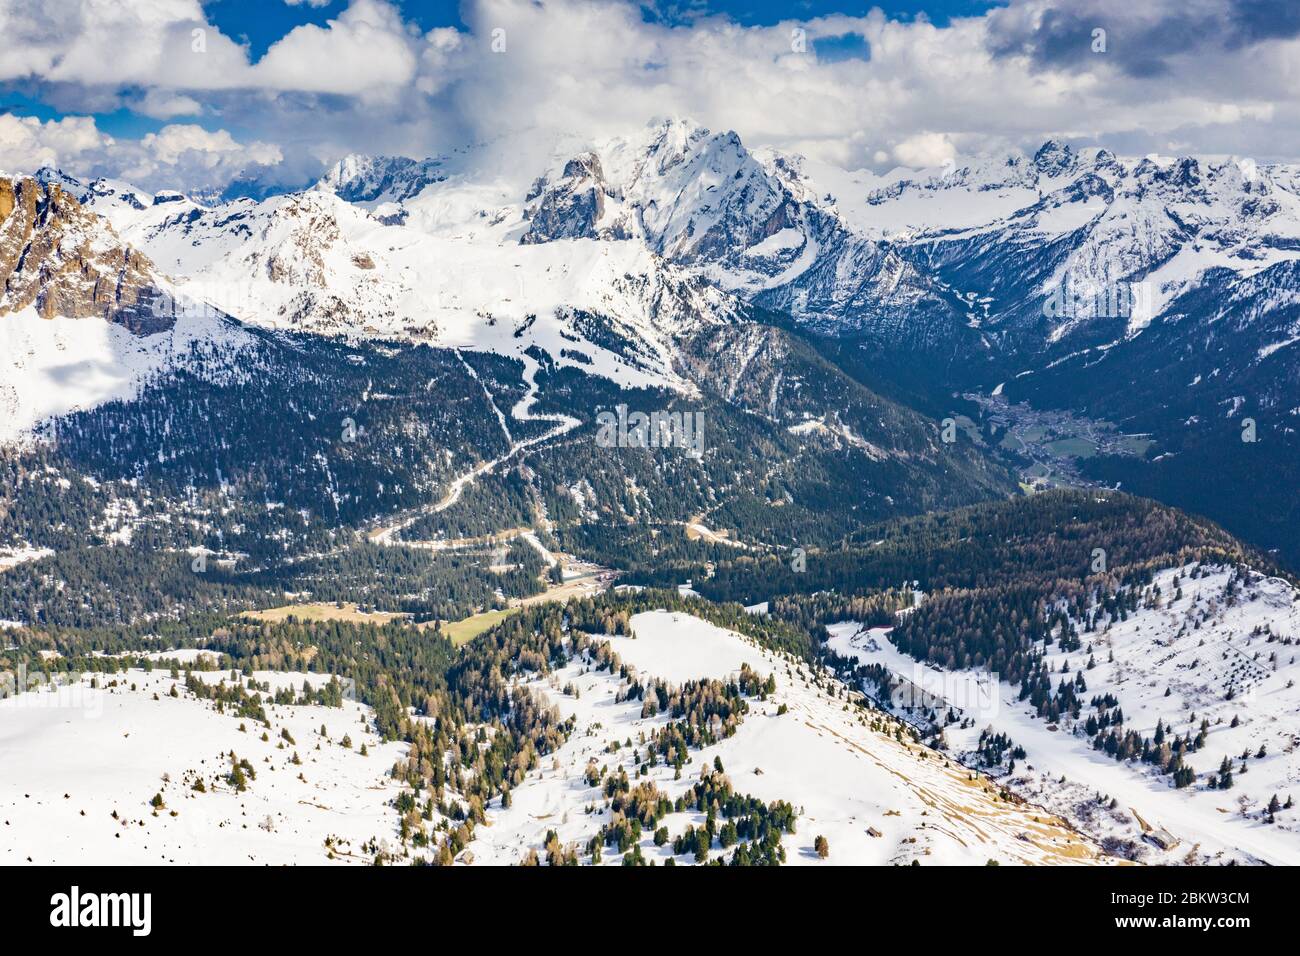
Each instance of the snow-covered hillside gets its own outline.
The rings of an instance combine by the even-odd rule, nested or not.
[[[399,788],[387,775],[394,761],[405,753],[405,744],[382,743],[370,728],[367,706],[344,700],[343,707],[265,704],[270,727],[196,697],[163,666],[150,672],[137,669],[99,677],[96,689],[88,677],[74,684],[35,691],[0,700],[0,865],[136,864],[257,865],[371,863],[377,850],[394,841],[397,819],[391,803]],[[252,679],[276,689],[324,685],[325,675],[259,672]],[[245,790],[230,782],[233,756],[249,765],[242,768]],[[228,672],[193,672],[206,682],[231,681]],[[150,804],[157,793],[163,806]]]
[[[626,773],[631,786],[651,784],[672,802],[721,765],[734,792],[768,803],[787,800],[797,813],[794,833],[781,838],[787,863],[816,865],[815,837],[827,838],[830,864],[894,864],[1079,863],[1105,861],[1096,847],[1048,812],[1001,797],[997,786],[897,731],[900,725],[860,706],[859,698],[830,675],[764,649],[743,636],[687,614],[653,611],[632,616],[633,637],[611,637],[607,642],[638,682],[658,678],[676,687],[696,679],[736,680],[744,666],[775,681],[775,691],[765,699],[753,698],[734,735],[692,752],[679,777],[671,765],[648,763],[647,737],[673,720],[667,712],[644,718],[641,700],[626,699],[629,682],[581,657],[530,686],[577,723],[567,743],[512,792],[509,808],[489,807],[488,825],[478,828],[466,862],[508,864],[521,862],[531,850],[542,853],[548,830],[587,863],[586,844],[611,817],[602,783]],[[645,861],[691,863],[693,855],[674,855],[672,844],[688,827],[703,827],[707,814],[686,808],[663,817],[669,840],[658,846],[648,829],[637,842]],[[708,859],[730,857],[731,850],[714,841]],[[618,864],[625,854],[606,847],[601,862]]]
[[[733,321],[740,311],[739,303],[662,261],[641,243],[560,242],[537,247],[517,244],[504,222],[497,234],[470,241],[391,224],[325,189],[273,197],[259,204],[247,200],[128,228],[125,234],[179,280],[181,288],[245,322],[327,334],[420,341],[442,346],[515,353],[535,344],[550,353],[559,364],[582,368],[630,385],[681,383],[674,369],[674,339],[706,324]]]
[[[0,318],[0,442],[14,441],[47,417],[93,407],[111,400],[131,398],[151,376],[184,363],[198,350],[209,352],[219,350],[232,364],[251,341],[247,333],[225,318],[202,307],[181,310],[170,329],[145,336],[134,335],[118,325],[94,319],[42,318],[31,308]]]
[[[1228,569],[1187,567],[1162,571],[1146,591],[1139,609],[1082,636],[1083,648],[1068,654],[1051,647],[1046,659],[1057,680],[1085,679],[1084,701],[1102,698],[1104,707],[1084,707],[1077,719],[1066,715],[1057,727],[1037,718],[1015,688],[975,672],[947,672],[912,660],[889,643],[887,628],[864,629],[853,623],[831,625],[829,646],[838,653],[885,666],[900,679],[894,698],[898,712],[918,721],[931,710],[943,718],[950,707],[960,721],[943,727],[950,753],[974,755],[984,730],[1004,734],[1027,754],[1001,782],[1067,816],[1099,840],[1149,861],[1300,862],[1300,820],[1293,808],[1268,811],[1273,796],[1284,806],[1300,787],[1300,607],[1289,583],[1250,572],[1247,579]],[[1114,714],[1116,705],[1124,716],[1117,729],[1160,742],[1205,736],[1182,760],[1195,771],[1195,782],[1180,789],[1151,763],[1117,760],[1093,744],[1098,714]],[[1179,845],[1165,851],[1142,837],[1161,829],[1174,836]],[[1219,771],[1225,758],[1231,766],[1231,788],[1222,789]]]

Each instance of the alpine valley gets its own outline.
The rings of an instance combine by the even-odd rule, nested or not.
[[[428,157],[345,156],[302,191],[276,191],[247,176],[223,193],[158,192],[47,167],[0,176],[0,794],[0,862],[255,863],[1299,863],[1300,663],[1300,167],[1196,156],[1130,157],[1048,141],[1031,154],[968,157],[934,169],[843,170],[673,117],[604,140],[521,131]]]

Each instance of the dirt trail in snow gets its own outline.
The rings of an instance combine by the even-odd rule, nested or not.
[[[532,413],[532,408],[537,400],[539,390],[535,379],[540,367],[536,360],[525,353],[519,356],[525,367],[522,378],[527,386],[526,394],[511,408],[510,416],[520,422],[541,421],[555,422],[555,427],[540,435],[520,440],[513,440],[505,417],[484,387],[485,393],[496,414],[511,445],[508,451],[496,458],[478,465],[453,480],[443,498],[429,508],[419,510],[396,523],[371,533],[370,540],[374,543],[387,546],[395,545],[394,536],[407,528],[421,517],[442,512],[458,501],[466,488],[475,480],[514,458],[527,449],[559,437],[579,426],[582,420],[563,414]],[[465,362],[473,378],[479,380],[477,373]]]

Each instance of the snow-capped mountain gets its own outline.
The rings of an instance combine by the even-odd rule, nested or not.
[[[353,154],[341,159],[317,182],[314,188],[331,191],[348,202],[369,203],[400,202],[418,195],[427,185],[445,180],[444,160],[434,158],[417,161],[406,157],[368,156]]]
[[[908,310],[923,310],[941,302],[942,290],[879,243],[854,231],[814,193],[799,171],[800,159],[746,148],[734,132],[715,133],[679,119],[652,125],[640,135],[617,139],[565,161],[561,167],[538,180],[527,198],[528,229],[521,241],[534,244],[560,238],[642,239],[656,253],[766,307],[790,312],[808,324],[853,327],[873,320],[888,324]]]
[[[407,336],[465,347],[496,338],[479,327],[490,319],[548,324],[557,311],[578,310],[606,315],[654,344],[660,366],[672,365],[660,348],[662,330],[681,330],[686,315],[649,314],[667,304],[690,302],[692,316],[736,312],[740,300],[789,315],[825,333],[863,335],[887,355],[941,357],[936,370],[967,385],[1046,364],[1079,349],[1135,338],[1181,296],[1228,273],[1244,279],[1300,256],[1300,173],[1294,168],[1190,157],[1122,159],[1107,151],[1047,142],[1035,154],[979,159],[930,170],[850,173],[773,150],[748,148],[737,136],[676,119],[578,149],[572,136],[553,146],[549,162],[535,170],[501,167],[500,153],[532,154],[524,150],[476,147],[435,158],[347,156],[308,191],[206,206],[178,193],[150,193],[103,179],[84,184],[54,169],[38,173],[111,222],[123,238],[222,309],[249,321],[325,332]]]
[[[732,131],[713,132],[683,119],[656,122],[633,134],[585,144],[575,136],[552,145],[550,160],[526,169],[535,150],[480,146],[433,158],[348,156],[334,165],[308,193],[220,204],[203,224],[177,223],[177,213],[197,214],[184,197],[142,195],[102,182],[83,191],[86,201],[122,228],[135,215],[131,239],[150,251],[173,235],[199,229],[208,248],[223,229],[237,237],[255,220],[295,207],[342,223],[343,207],[317,203],[325,193],[363,211],[343,231],[355,236],[356,222],[399,227],[454,243],[437,251],[434,276],[467,269],[461,247],[498,248],[505,268],[526,275],[554,267],[551,262],[533,266],[531,248],[563,241],[569,254],[586,255],[584,242],[631,243],[744,299],[826,332],[861,334],[904,350],[965,357],[964,372],[989,366],[1017,370],[1057,357],[1074,342],[1135,336],[1171,302],[1220,267],[1244,276],[1295,257],[1300,239],[1300,173],[1290,167],[1193,157],[1124,159],[1103,148],[1078,149],[1048,141],[1032,155],[981,158],[924,171],[848,172],[766,148],[750,148]],[[203,253],[167,257],[169,269],[190,276],[211,266]],[[399,254],[376,272],[413,273]],[[181,203],[168,217],[152,210],[162,199]],[[410,233],[393,233],[396,246],[418,245]],[[502,152],[526,158],[503,168]],[[397,314],[402,307],[381,294]]]
[[[599,143],[557,159],[524,196],[522,244],[538,244],[563,239],[640,240],[665,259],[698,272],[721,287],[825,332],[861,334],[897,353],[939,356],[952,375],[982,377],[1050,361],[1077,341],[1114,340],[1136,335],[1175,299],[1221,268],[1246,276],[1297,256],[1300,210],[1295,168],[1197,157],[1122,159],[1103,148],[1076,150],[1060,142],[1047,142],[1033,154],[980,159],[931,170],[850,173],[769,149],[750,149],[732,132],[716,133],[681,120],[653,124],[639,134]]]
[[[241,200],[208,210],[183,208],[161,220],[141,220],[125,233],[194,295],[247,323],[333,335],[414,340],[441,346],[515,352],[533,343],[547,350],[562,365],[604,371],[626,384],[677,383],[673,339],[711,323],[734,321],[744,309],[738,300],[669,264],[639,243],[577,243],[527,247],[510,240],[465,242],[393,223],[322,188],[256,202]]]
[[[246,337],[219,314],[179,292],[145,255],[121,239],[107,221],[86,209],[67,189],[80,184],[66,177],[46,175],[41,178],[0,179],[0,355],[0,440],[10,440],[47,417],[133,395],[149,376],[184,362],[195,347],[218,347],[233,355]],[[135,194],[106,188],[102,181],[92,187],[101,201],[128,203]]]
[[[348,156],[305,191],[211,203],[173,192],[150,193],[107,179],[84,183],[54,169],[38,175],[107,220],[125,245],[143,253],[188,296],[249,324],[357,339],[396,339],[517,356],[536,346],[561,367],[600,374],[623,386],[663,385],[689,395],[703,375],[725,395],[746,392],[740,378],[718,384],[716,372],[748,363],[702,364],[685,345],[706,330],[767,313],[783,314],[831,342],[860,379],[936,413],[956,391],[993,391],[1040,406],[1084,408],[1127,431],[1153,434],[1158,451],[1178,451],[1186,435],[1208,450],[1219,442],[1185,430],[1212,419],[1277,410],[1264,426],[1287,442],[1296,406],[1295,262],[1300,256],[1300,169],[1202,157],[1130,158],[1049,141],[1033,153],[956,161],[930,170],[844,171],[674,118],[610,139],[506,137],[427,159]],[[1119,379],[1190,388],[1194,402],[1135,400],[1103,383]],[[1136,475],[1130,469],[1105,477],[1151,491],[1188,481]],[[1178,471],[1196,456],[1173,454],[1158,469]],[[746,336],[723,337],[722,354]]]
[[[957,215],[946,223],[936,222],[902,240],[948,284],[974,295],[979,307],[974,317],[987,327],[1037,330],[1041,344],[1051,344],[1099,325],[1115,338],[1136,334],[1176,296],[1201,282],[1212,268],[1225,268],[1247,276],[1277,262],[1295,258],[1300,228],[1300,198],[1294,190],[1294,169],[1199,158],[1120,160],[1104,149],[1075,152],[1062,144],[1046,143],[1029,164],[1013,158],[1000,166],[964,167],[922,183],[906,178],[872,195],[870,202],[900,217],[917,216],[921,205],[966,207],[986,192],[999,197],[979,223]],[[1115,309],[1098,308],[1095,298],[1118,286],[1137,287]],[[1076,299],[1063,308],[1052,296],[1063,289]]]
[[[791,454],[807,454],[832,471],[822,480],[814,466],[794,477],[812,499],[824,493],[825,481],[856,488],[862,515],[885,516],[929,502],[967,503],[1009,487],[1009,474],[972,449],[947,447],[921,416],[875,394],[782,329],[760,321],[762,313],[688,264],[673,264],[639,238],[521,241],[531,227],[522,204],[500,206],[493,217],[473,216],[465,231],[450,218],[479,187],[450,177],[408,200],[410,223],[401,226],[324,188],[208,207],[177,193],[146,194],[104,181],[82,187],[78,216],[168,276],[169,297],[150,306],[150,320],[186,330],[203,319],[215,341],[203,364],[206,379],[231,372],[236,359],[226,339],[263,329],[319,339],[298,356],[291,341],[255,335],[260,355],[240,359],[246,368],[295,369],[283,373],[352,381],[356,373],[328,369],[331,339],[362,352],[346,359],[367,362],[366,353],[427,345],[444,382],[429,381],[427,391],[454,387],[445,367],[450,362],[458,379],[466,369],[463,353],[487,353],[507,360],[491,372],[514,424],[497,408],[510,451],[500,464],[539,441],[555,439],[637,389],[725,406],[715,424],[731,433],[725,455],[742,455],[757,428]],[[172,435],[208,429],[206,423],[174,421],[167,429],[130,442],[133,467],[152,468],[155,461],[204,459],[201,447],[165,448]],[[130,397],[144,378],[186,363],[148,363],[133,372],[116,356],[103,367],[115,369],[103,398]],[[71,385],[54,392],[52,405],[23,398],[33,411],[17,428],[29,428],[48,415],[96,404]],[[154,416],[150,403],[174,404],[164,393],[183,386],[175,375],[160,377],[149,401],[122,414]],[[252,385],[258,407],[277,406],[276,393],[301,383],[269,381]],[[23,368],[57,367],[59,345],[47,343]],[[722,459],[701,489],[743,480]],[[565,413],[533,416],[528,408],[540,399],[561,402]],[[806,421],[834,421],[824,440],[798,429]],[[468,435],[495,427],[474,408],[474,422],[459,422]],[[554,458],[547,466],[565,473],[584,459],[571,455]],[[151,327],[141,341],[150,347],[171,341]],[[644,505],[634,499],[606,506],[636,512]],[[396,500],[412,491],[408,485],[392,491]],[[859,482],[861,468],[872,474],[865,488]],[[366,497],[353,488],[346,503]],[[15,367],[12,388],[24,379]],[[747,496],[758,486],[745,478]]]

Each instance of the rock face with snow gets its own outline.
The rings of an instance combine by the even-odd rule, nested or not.
[[[129,220],[150,214],[152,197],[101,179],[87,186],[61,173],[43,169],[38,177],[0,180],[0,339],[0,443],[16,439],[47,418],[133,396],[144,382],[157,373],[188,364],[197,350],[229,364],[250,341],[246,333],[213,308],[182,293],[137,246],[123,238],[97,207]]]
[[[430,184],[442,181],[446,177],[441,168],[443,164],[439,159],[414,160],[406,157],[366,156],[353,154],[339,161],[320,179],[315,188],[330,191],[346,201],[362,203],[381,202],[398,202],[416,195]]]
[[[816,197],[800,173],[798,159],[770,152],[750,152],[734,132],[717,133],[679,120],[653,125],[639,135],[616,139],[566,161],[558,175],[541,179],[529,201],[533,221],[524,242],[580,237],[614,240],[638,238],[664,259],[701,272],[719,285],[768,307],[791,312],[809,324],[861,325],[872,319],[886,322],[921,304],[940,301],[940,292],[928,279],[871,239],[857,235]]]
[[[608,185],[605,180],[598,156],[586,153],[567,162],[558,182],[549,185],[537,195],[528,197],[533,203],[529,210],[530,227],[521,239],[522,243],[536,243],[568,238],[598,238],[604,226]],[[627,234],[616,226],[613,235],[624,239]]]
[[[42,318],[102,318],[141,336],[165,331],[172,323],[166,293],[156,284],[150,259],[120,241],[100,219],[84,210],[79,202],[57,184],[44,185],[31,177],[17,180],[0,179],[0,279],[5,293],[0,301],[0,317],[33,306]]]

